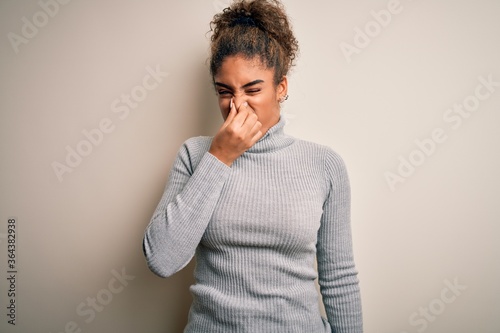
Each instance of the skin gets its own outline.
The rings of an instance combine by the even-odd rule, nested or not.
[[[240,156],[251,147],[273,126],[280,120],[280,99],[286,95],[288,84],[286,75],[277,86],[274,82],[274,69],[269,69],[264,66],[258,57],[247,59],[239,55],[227,57],[223,62],[219,71],[214,77],[215,86],[218,96],[219,105],[224,122],[213,139],[209,152],[222,162],[229,166]]]

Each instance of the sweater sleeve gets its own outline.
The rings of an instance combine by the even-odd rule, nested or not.
[[[145,231],[143,242],[143,249],[149,268],[157,275],[163,277],[171,276],[187,265],[192,258],[210,220],[225,182],[229,175],[231,168],[224,164],[208,152],[200,151],[200,147],[189,147],[189,139],[180,149],[172,168],[164,193]],[[194,167],[193,159],[197,154],[202,156],[198,163]]]
[[[317,252],[318,268],[318,280],[328,320],[334,333],[359,333],[363,332],[361,302],[359,286],[353,255],[350,219],[350,185],[345,165],[341,157],[329,149],[326,158],[325,171],[329,188],[327,197],[324,203],[321,224],[318,234]]]

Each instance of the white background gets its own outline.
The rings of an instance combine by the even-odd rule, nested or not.
[[[189,136],[213,135],[222,122],[206,65],[210,19],[229,3],[223,0],[159,1],[74,1],[51,8],[52,17],[44,13],[39,1],[0,1],[0,272],[0,332],[109,332],[138,333],[182,332],[191,300],[188,288],[192,280],[192,265],[167,280],[158,278],[147,269],[142,252],[142,235],[162,192],[177,149]],[[372,333],[496,333],[500,332],[500,261],[499,154],[500,88],[498,84],[455,129],[449,109],[466,101],[473,103],[479,76],[500,83],[500,2],[493,0],[307,1],[285,0],[302,52],[290,77],[289,99],[284,107],[289,134],[333,147],[346,160],[352,184],[352,223],[355,255],[362,292],[365,332]],[[17,217],[16,326],[7,323],[7,218]],[[72,170],[57,177],[53,163],[66,164],[67,147],[84,149],[84,131],[96,129],[104,118],[111,122],[113,130],[102,137]],[[168,73],[127,116],[113,111],[112,103],[124,94],[139,92],[149,68]],[[376,21],[375,15],[389,8],[394,11],[383,27]],[[391,189],[385,175],[399,172],[407,173]],[[436,128],[446,139],[432,147],[427,140]],[[124,270],[130,279],[122,289],[113,275]],[[95,298],[107,304],[92,311],[88,301]],[[410,169],[399,166],[402,158],[420,164]],[[348,57],[341,50],[348,44],[359,49]],[[428,155],[420,151],[415,141],[427,142]],[[359,31],[367,29],[370,35],[363,46]],[[28,22],[40,24],[34,31],[23,27]],[[449,290],[449,284],[459,284],[463,289]],[[77,314],[79,305],[88,315]]]

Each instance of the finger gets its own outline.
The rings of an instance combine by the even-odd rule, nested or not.
[[[260,139],[262,138],[264,134],[263,133],[262,131],[258,130],[252,138],[252,146]]]
[[[246,111],[249,112],[250,110],[253,111],[249,105],[248,102],[244,101],[246,102],[241,103],[238,108],[237,107],[238,112]]]
[[[249,135],[250,137],[254,137],[261,129],[262,128],[262,124],[261,122],[257,120],[252,126],[249,131]]]
[[[237,115],[236,109],[235,105],[233,101],[233,98],[231,98],[230,105],[230,107],[228,115],[224,123],[224,127],[231,123],[236,115]]]
[[[249,113],[254,113],[254,114],[256,113],[254,109],[247,103],[246,104],[246,109],[247,109]]]
[[[248,104],[247,102],[242,103],[237,110],[237,113],[235,117],[234,118],[234,123],[239,127],[243,126],[249,114],[250,114],[247,108]],[[234,104],[233,102],[233,107],[235,107]]]
[[[245,114],[246,112],[246,117],[242,127],[245,127],[249,132],[259,120],[258,116],[257,115],[253,109],[248,105],[247,105],[243,107]]]
[[[258,117],[255,111],[248,103],[244,103],[244,105],[242,105],[242,111],[244,110],[246,114],[245,122],[250,121],[251,121],[251,124],[256,123],[254,122],[258,120]]]

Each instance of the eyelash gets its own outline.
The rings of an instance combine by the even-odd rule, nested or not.
[[[255,89],[247,91],[247,93],[252,94],[253,94],[257,93],[261,91],[260,89]],[[218,94],[220,95],[233,94],[229,91],[223,90],[225,91],[219,91]]]

